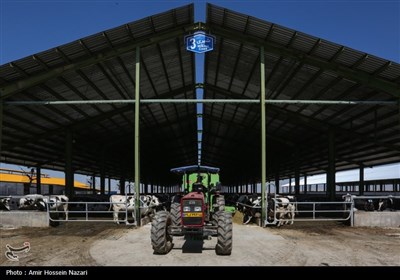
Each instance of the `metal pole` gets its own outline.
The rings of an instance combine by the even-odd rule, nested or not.
[[[140,47],[136,47],[136,57],[135,80],[135,144],[134,142],[135,148],[135,185],[136,201],[135,205],[136,215],[136,222],[137,226],[140,226],[140,168],[140,152],[139,139],[140,141],[139,132],[139,123],[140,111],[139,113],[140,107]]]
[[[334,201],[336,196],[336,190],[335,175],[336,171],[335,156],[335,135],[334,131],[330,128],[328,135],[328,162],[327,183],[327,188],[328,196],[330,201]]]
[[[2,134],[3,128],[2,130],[3,122],[3,111],[4,105],[3,107],[3,103],[0,99],[0,158],[1,160],[2,144]]]
[[[359,195],[363,195],[364,193],[364,165],[362,165],[360,166],[359,177]]]
[[[96,177],[94,173],[92,176],[92,193],[95,194],[96,194]]]
[[[112,193],[111,192],[111,179],[112,178],[108,177],[108,194]]]
[[[279,194],[280,182],[279,173],[280,172],[276,171],[275,176],[275,194]]]
[[[123,175],[121,179],[120,177],[120,193],[121,195],[125,195],[125,176]]]
[[[307,175],[305,172],[304,177],[304,194],[307,194]]]
[[[299,195],[300,191],[300,173],[298,165],[297,164],[295,171],[295,185],[294,190],[295,188],[295,194],[298,195]],[[296,160],[297,162],[297,159]]]
[[[105,167],[104,150],[102,153],[101,163],[100,178],[100,192],[103,196],[105,193]]]
[[[260,98],[261,108],[261,181],[262,203],[262,226],[266,225],[265,224],[266,214],[265,208],[266,176],[266,116],[265,95],[266,91],[265,90],[265,63],[264,48],[262,45],[260,48],[260,75],[261,80],[260,84],[261,88]]]
[[[105,104],[132,104],[136,103],[136,100],[116,99],[118,100],[74,100],[60,101],[56,100],[40,101],[9,101],[3,103],[8,106],[15,106],[38,105],[82,105]],[[396,106],[400,103],[396,101],[382,101],[378,100],[374,101],[362,101],[340,100],[263,100],[267,104],[306,104],[329,105],[381,105]],[[141,103],[209,103],[234,103],[232,104],[240,103],[259,104],[261,100],[247,99],[143,99],[138,101]]]
[[[66,144],[65,153],[65,159],[66,157],[65,166],[65,188],[67,196],[73,196],[74,194],[74,176],[72,167],[73,139],[73,135],[71,130],[67,130],[66,133],[65,146]]]
[[[40,167],[36,167],[36,182],[37,194],[41,194],[41,169]]]

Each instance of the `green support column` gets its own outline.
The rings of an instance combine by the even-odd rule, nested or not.
[[[140,107],[140,47],[136,47],[136,57],[135,80],[135,144],[134,142],[135,148],[135,185],[136,201],[135,205],[137,226],[140,226],[140,168],[140,150],[139,123],[140,111],[139,113]]]
[[[36,167],[36,182],[37,194],[41,194],[41,169],[40,167]]]
[[[260,65],[261,91],[260,95],[261,109],[261,181],[262,203],[262,226],[264,226],[266,217],[265,205],[266,179],[266,118],[265,93],[266,95],[265,86],[265,63],[264,48],[263,45],[260,49]]]
[[[327,182],[327,191],[328,197],[330,201],[334,201],[336,196],[336,188],[335,175],[336,171],[335,156],[335,136],[334,132],[331,128],[329,131],[328,138],[328,161]]]
[[[74,195],[74,177],[72,165],[73,151],[73,134],[71,130],[66,130],[65,147],[65,189],[66,187],[65,192],[68,197],[70,197]]]

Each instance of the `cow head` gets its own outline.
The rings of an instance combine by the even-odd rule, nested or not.
[[[0,201],[0,210],[5,210],[10,211],[10,202],[11,198],[9,197],[5,198],[1,198]]]

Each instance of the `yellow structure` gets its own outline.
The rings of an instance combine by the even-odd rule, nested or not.
[[[0,183],[12,183],[29,184],[36,185],[37,182],[36,173],[33,173],[15,170],[7,169],[0,168]],[[56,186],[65,187],[65,178],[52,178],[45,174],[41,174],[41,185],[51,185]],[[80,190],[91,190],[90,186],[85,184],[78,181],[74,181],[74,187]]]

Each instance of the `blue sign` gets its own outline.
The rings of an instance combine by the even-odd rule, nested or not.
[[[203,31],[199,31],[191,35],[185,37],[186,46],[186,50],[191,51],[197,53],[202,53],[210,51],[212,52],[215,40],[214,36],[208,35]]]

